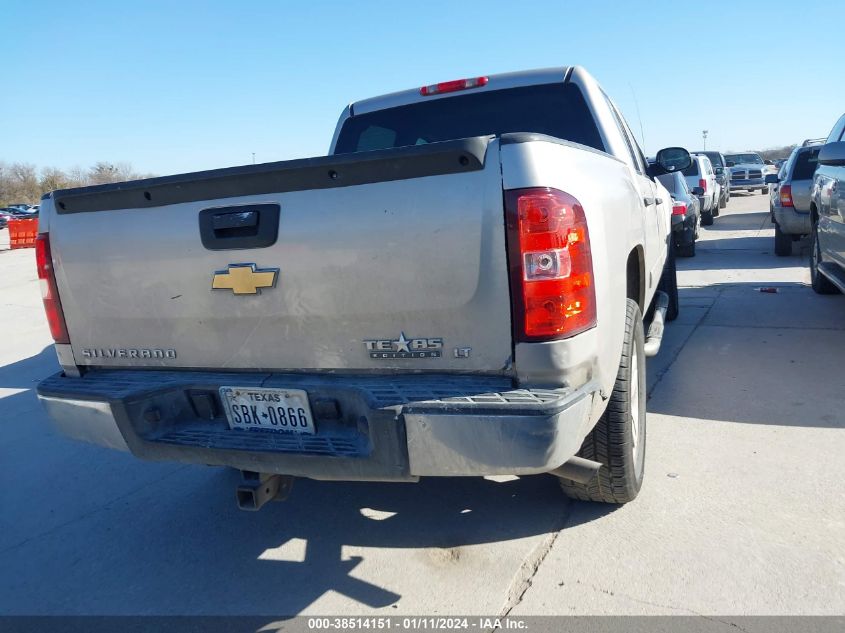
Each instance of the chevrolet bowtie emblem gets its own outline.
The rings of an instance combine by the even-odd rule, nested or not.
[[[275,286],[278,270],[273,268],[265,269],[257,269],[255,264],[229,264],[228,270],[216,271],[213,277],[212,289],[231,289],[235,295],[246,294],[260,294],[260,288],[271,288]]]

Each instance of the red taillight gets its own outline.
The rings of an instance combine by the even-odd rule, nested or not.
[[[706,179],[703,179],[703,178],[699,180],[699,186],[704,190],[705,194],[707,190],[707,183]]]
[[[591,252],[588,229],[583,208],[572,195],[546,187],[508,191],[505,195],[508,232],[508,246],[515,333],[516,341],[527,342],[566,338],[596,326],[596,303]]]
[[[37,236],[35,245],[37,269],[41,287],[43,303],[51,333],[56,343],[69,344],[69,338],[61,305],[58,294],[51,254],[48,233],[42,233]]]
[[[458,91],[485,86],[489,80],[487,76],[472,78],[462,79],[444,82],[432,85],[420,87],[420,94],[423,96],[428,96]]]
[[[794,207],[791,191],[791,185],[782,185],[779,190],[779,194],[781,206],[786,207]]]
[[[685,216],[687,212],[687,203],[680,201],[674,201],[672,208],[672,215]]]

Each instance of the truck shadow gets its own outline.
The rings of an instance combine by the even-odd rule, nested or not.
[[[746,212],[720,215],[715,218],[713,224],[702,228],[702,232],[706,233],[722,231],[730,231],[757,230],[775,227],[770,221],[770,213],[767,211],[759,211],[757,212]],[[768,196],[761,203],[761,207],[768,207]]]
[[[0,388],[21,389],[29,390],[34,388],[40,380],[58,371],[60,367],[53,346],[48,345],[35,355],[9,364],[0,366]]]
[[[534,545],[529,542],[502,549],[500,544],[564,529],[570,505],[550,475],[493,482],[481,479],[426,479],[417,484],[332,483],[298,480],[288,501],[269,504],[258,513],[243,513],[234,507],[235,472],[189,467],[130,495],[109,502],[93,514],[35,539],[27,546],[6,550],[0,604],[5,613],[67,613],[67,605],[73,605],[73,612],[105,614],[141,613],[294,616],[315,605],[318,611],[354,613],[372,609],[390,609],[405,598],[422,613],[418,593],[425,578],[435,578],[443,591],[456,596],[467,590],[484,592],[477,575],[485,560],[511,552],[499,570],[507,581]],[[614,508],[590,508],[581,521],[598,519]],[[490,595],[490,609],[498,608],[502,595]],[[131,585],[131,602],[118,588]],[[49,574],[38,568],[49,561]]]

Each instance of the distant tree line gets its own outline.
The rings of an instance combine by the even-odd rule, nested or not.
[[[34,165],[26,163],[7,163],[0,161],[0,208],[20,203],[37,204],[43,194],[54,190],[68,188],[125,181],[151,177],[153,174],[144,174],[136,172],[129,163],[120,163],[98,162],[89,168],[74,167],[66,171],[53,167],[37,169]]]
[[[788,158],[792,151],[798,145],[791,145],[768,149],[759,151],[760,156],[765,160],[775,160]]]
[[[797,145],[795,144],[777,147],[761,150],[730,150],[722,154],[735,154],[752,152],[760,155],[765,160],[775,160],[788,158],[792,151]]]

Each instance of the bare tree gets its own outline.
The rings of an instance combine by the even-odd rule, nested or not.
[[[42,168],[39,184],[42,192],[47,192],[67,188],[74,186],[69,178],[68,174],[57,168],[51,167]]]
[[[101,161],[86,169],[77,166],[66,171],[53,167],[45,167],[39,173],[34,165],[23,163],[5,163],[0,160],[0,207],[16,204],[37,204],[43,194],[53,190],[134,180],[152,177],[154,175],[137,173],[128,162],[113,163]]]
[[[41,192],[36,170],[34,165],[24,163],[0,164],[0,205],[5,206],[22,203],[33,204],[40,198]]]

